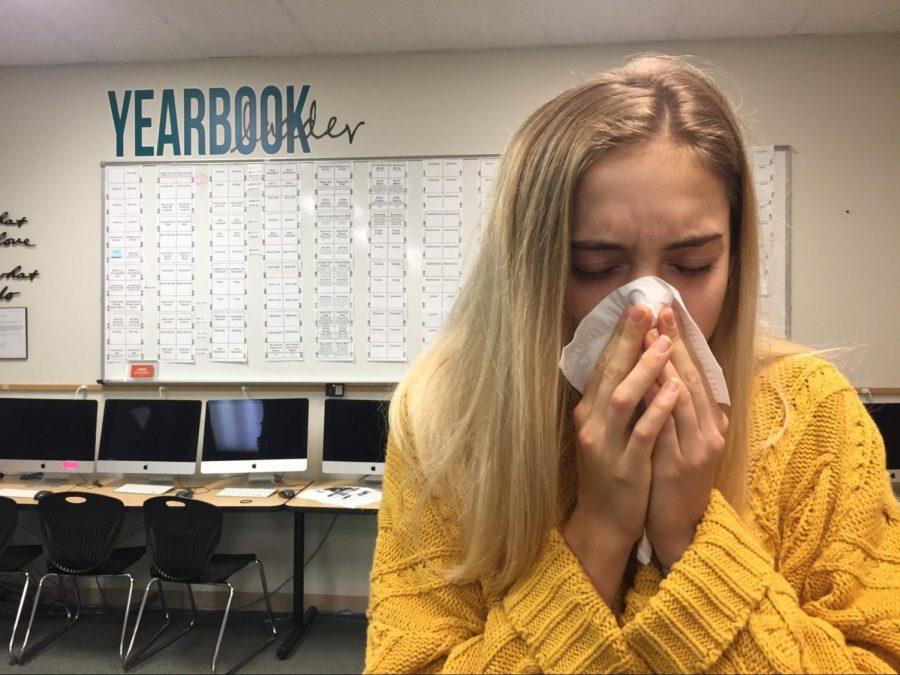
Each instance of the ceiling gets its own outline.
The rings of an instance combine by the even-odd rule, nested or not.
[[[900,32],[900,0],[0,0],[0,66],[132,62],[240,57],[278,57],[308,55],[416,52],[513,48],[656,41]]]

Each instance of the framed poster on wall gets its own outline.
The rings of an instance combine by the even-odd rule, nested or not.
[[[0,359],[27,359],[27,308],[21,307],[14,307],[10,308],[0,308]]]

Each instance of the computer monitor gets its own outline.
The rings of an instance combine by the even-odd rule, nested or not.
[[[46,480],[57,480],[66,474],[94,472],[98,405],[96,400],[79,399],[23,398],[0,398],[0,417],[3,421],[3,430],[0,434],[0,470],[6,473],[17,473],[42,472]]]
[[[384,472],[388,429],[388,400],[325,399],[323,442],[323,474],[359,474],[371,476],[382,476]]]
[[[249,482],[270,482],[276,473],[305,471],[307,467],[307,445],[309,400],[305,398],[272,398],[268,399],[232,399],[207,401],[200,469],[202,474],[247,473]]]
[[[891,478],[891,482],[900,485],[900,402],[891,402],[889,403],[874,403],[866,404],[867,409],[883,437],[886,453],[886,467]]]
[[[104,407],[96,471],[104,473],[147,474],[151,482],[169,480],[158,476],[167,476],[191,474],[195,472],[199,436],[202,401],[198,400],[140,399],[106,399]]]

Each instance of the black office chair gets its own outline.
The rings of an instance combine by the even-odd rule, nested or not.
[[[126,669],[138,664],[177,640],[193,628],[198,618],[192,587],[196,584],[229,587],[229,594],[212,660],[212,672],[216,674],[216,664],[234,593],[229,577],[253,562],[258,568],[272,634],[267,641],[232,668],[229,672],[234,672],[260,653],[277,638],[277,632],[262,564],[255,554],[220,554],[215,552],[221,537],[223,525],[223,512],[214,505],[197,500],[166,496],[148,498],[143,507],[146,537],[152,561],[151,578],[146,587],[124,662]],[[163,581],[185,584],[194,614],[187,628],[151,651],[147,651],[169,625],[171,618],[164,602]],[[146,644],[132,656],[132,652],[150,591],[154,584],[158,584],[158,593],[165,616],[163,625]]]
[[[145,554],[146,546],[114,548],[114,544],[122,526],[124,515],[124,504],[118,499],[104,495],[82,492],[61,492],[44,496],[37,502],[43,549],[47,556],[48,571],[39,581],[30,618],[18,659],[20,663],[26,662],[26,649],[44,582],[51,577],[57,577],[67,616],[65,625],[35,646],[29,657],[50,644],[75,624],[80,619],[81,605],[77,582],[77,577],[123,577],[130,581],[119,646],[119,658],[123,658],[124,642],[134,584],[134,578],[125,571]],[[65,598],[65,579],[72,579],[75,599],[75,612],[71,612]]]
[[[17,526],[18,506],[13,499],[3,496],[0,500],[0,574],[7,576],[14,575],[20,575],[24,577],[24,583],[9,644],[9,663],[14,664],[18,661],[14,651],[14,643],[23,607],[31,581],[31,574],[24,568],[44,551],[40,544],[23,545],[12,545],[11,542]]]

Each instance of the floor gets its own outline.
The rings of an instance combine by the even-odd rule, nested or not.
[[[366,623],[364,617],[354,615],[324,614],[316,617],[303,640],[286,660],[278,660],[276,650],[292,628],[290,617],[282,614],[276,617],[279,638],[237,672],[246,673],[360,673],[364,665]],[[6,658],[0,659],[0,672],[21,673],[123,673],[118,656],[118,643],[121,626],[121,615],[87,613],[56,641],[30,656],[25,664],[7,665]],[[137,675],[153,673],[209,673],[222,613],[202,612],[197,626],[190,633],[127,671]],[[217,665],[217,673],[226,673],[272,634],[263,612],[238,612],[231,615],[225,633]],[[28,645],[29,651],[64,623],[65,615],[60,612],[52,616],[37,614]],[[0,609],[0,644],[7,648],[14,617],[12,608],[4,602]],[[161,624],[161,614],[154,616],[147,614],[142,622],[140,640],[149,638]],[[168,630],[174,636],[189,623],[189,612],[179,612]],[[25,617],[16,642],[24,635]]]

